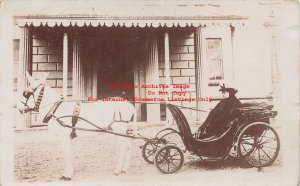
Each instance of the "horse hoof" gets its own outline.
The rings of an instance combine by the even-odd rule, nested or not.
[[[120,171],[114,171],[114,173],[113,171],[114,175],[118,175],[122,172]]]
[[[73,131],[70,135],[71,140],[77,137],[77,134],[74,132]]]
[[[71,181],[71,179],[72,178],[63,176],[59,178],[59,180],[64,181]]]

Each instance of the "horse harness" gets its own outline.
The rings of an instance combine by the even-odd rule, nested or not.
[[[28,90],[23,92],[23,95],[26,99],[25,104],[23,101],[22,103],[27,107],[26,109],[22,111],[20,110],[21,113],[26,113],[31,111],[38,112],[39,112],[39,107],[41,103],[43,97],[44,91],[44,85],[43,87],[41,83],[40,85],[36,87],[36,88],[32,90],[34,91],[28,91]],[[35,105],[33,108],[29,108],[27,103],[29,99],[32,95],[33,96]],[[34,93],[38,88],[39,86],[42,86],[41,90],[38,96],[36,102],[35,99]]]
[[[72,133],[71,131],[70,138],[72,139],[78,136],[76,134],[76,129],[74,128],[76,125],[79,119],[78,117],[80,113],[80,108],[81,104],[79,100],[75,105],[73,112],[72,119]]]
[[[79,120],[79,116],[81,108],[81,102],[79,101],[78,100],[74,107],[71,121],[72,125],[72,130],[70,136],[71,139],[76,138],[77,136],[75,127]],[[46,115],[43,120],[43,123],[48,123],[51,119],[60,105],[63,101],[63,99],[54,104],[50,110]],[[115,110],[113,117],[113,121],[108,127],[109,130],[113,129],[112,128],[112,124],[114,124],[116,122],[124,122],[129,123],[129,121],[125,121],[122,119],[122,115],[120,111],[119,110]],[[132,130],[127,130],[126,132],[127,134],[131,134],[132,132]],[[116,119],[118,114],[119,118],[117,121]]]
[[[64,100],[59,100],[61,101],[56,102],[49,111],[46,115],[43,120],[43,123],[48,123],[56,111],[57,109],[63,101]]]
[[[45,88],[43,84],[40,84],[35,88],[31,91],[27,90],[23,92],[23,96],[26,98],[26,102],[22,102],[26,108],[27,109],[22,110],[18,110],[23,114],[31,111],[38,112],[39,112],[39,108],[44,94],[44,90]],[[72,131],[70,135],[71,139],[77,137],[75,129],[75,127],[79,119],[80,109],[81,103],[79,100],[75,105],[73,112],[72,119]],[[46,115],[43,120],[43,123],[47,123],[50,121],[57,109],[64,100],[62,98],[62,100],[55,102],[55,103]],[[122,119],[122,115],[120,111],[116,111],[116,109],[113,116],[113,121],[108,127],[108,129],[112,129],[112,125],[116,122],[124,122],[129,123],[129,121],[125,121]],[[29,108],[27,103],[29,99],[32,95],[34,99],[33,99],[35,104],[33,108]],[[35,98],[34,93],[41,85],[42,87],[36,101]],[[119,116],[119,120],[116,120],[116,114],[117,112]],[[131,130],[127,130],[126,133],[129,134],[133,131]]]

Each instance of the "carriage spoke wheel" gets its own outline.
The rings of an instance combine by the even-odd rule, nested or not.
[[[158,139],[149,139],[151,140],[147,140],[147,141],[144,145],[142,149],[142,154],[143,158],[146,162],[150,164],[154,164],[154,157],[157,150],[166,143],[164,140]]]
[[[279,137],[276,131],[269,125],[261,122],[257,122],[249,125],[244,128],[241,132],[238,139],[238,155],[242,160],[242,161],[251,166],[258,167],[263,167],[269,165],[274,162],[278,155],[280,147]]]
[[[168,144],[170,145],[166,145],[157,150],[156,155],[155,153],[154,163],[158,170],[165,174],[169,174],[177,172],[182,166],[184,161],[184,158],[182,150],[175,145],[174,145]]]

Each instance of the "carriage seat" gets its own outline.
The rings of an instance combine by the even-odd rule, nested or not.
[[[243,103],[237,108],[240,110],[266,110],[264,109],[271,110],[273,107],[273,105],[271,105],[265,102],[257,103],[259,102],[245,102],[247,103]]]
[[[268,103],[264,102],[259,103],[255,102],[252,102],[248,103],[244,103],[238,108],[237,109],[239,112],[241,117],[246,120],[251,120],[259,118],[269,118],[274,117],[277,115],[277,111],[272,111],[273,105],[269,105]]]
[[[193,138],[197,141],[206,142],[210,142],[219,140],[220,139],[229,133],[229,130],[230,132],[232,128],[233,130],[233,125],[229,127],[228,128],[228,129],[219,135],[212,135],[207,137],[207,136],[200,137],[202,136],[199,137],[201,138]]]
[[[203,138],[195,138],[193,134],[192,135],[191,130],[187,121],[184,115],[178,107],[174,105],[169,104],[168,106],[170,109],[171,113],[176,121],[180,132],[185,138],[189,138],[189,139],[193,138],[193,140],[201,142],[209,142],[219,140],[231,131],[234,127],[233,126],[235,125],[232,125],[225,130],[224,132],[219,135],[214,135],[206,136]]]

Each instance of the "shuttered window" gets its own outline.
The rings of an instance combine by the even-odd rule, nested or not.
[[[19,50],[20,40],[16,39],[14,39],[13,42],[13,61],[16,63],[18,63],[19,59]]]
[[[18,39],[14,39],[13,42],[13,90],[17,91],[17,83],[18,71],[19,55],[20,40]]]
[[[219,86],[221,81],[224,80],[223,58],[222,55],[222,39],[220,38],[207,38],[206,41],[207,58],[208,66],[208,80],[209,78],[208,85],[211,86]]]

